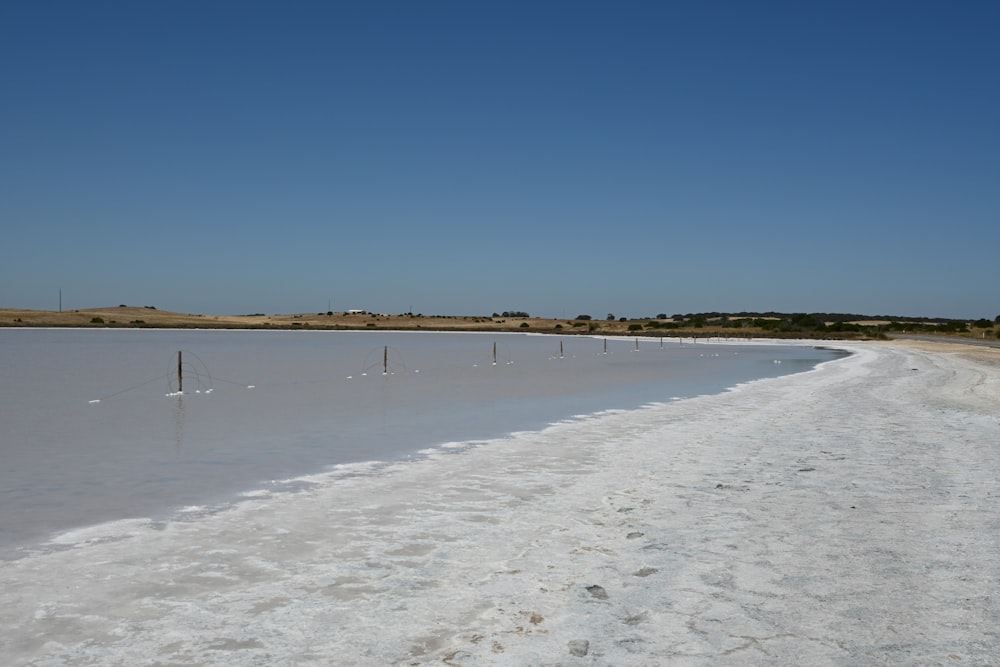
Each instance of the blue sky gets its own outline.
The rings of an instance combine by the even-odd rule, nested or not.
[[[290,313],[348,309],[452,315],[524,310],[538,316],[640,316],[709,311],[798,311],[976,318],[1000,315],[1000,2],[666,2],[185,2],[10,2],[0,3],[0,223],[3,231],[0,306],[55,309],[62,289],[64,309],[127,304],[194,313]]]

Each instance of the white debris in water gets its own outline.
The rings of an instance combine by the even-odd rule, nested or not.
[[[200,664],[501,665],[992,664],[1000,653],[1000,537],[999,367],[894,344],[850,344],[855,355],[798,375],[747,383],[727,393],[659,404],[639,411],[613,411],[466,448],[444,448],[412,463],[343,465],[299,491],[255,496],[220,512],[188,510],[179,520],[159,524],[135,518],[60,535],[51,551],[0,563],[0,653],[8,664]]]

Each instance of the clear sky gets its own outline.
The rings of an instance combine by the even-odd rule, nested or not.
[[[709,311],[799,311],[974,318],[1000,315],[1000,1],[573,1],[141,2],[7,0],[0,5],[0,307],[57,309],[60,288],[65,309],[127,304],[194,313],[288,313],[351,309],[453,315],[523,310],[539,316],[644,316]]]

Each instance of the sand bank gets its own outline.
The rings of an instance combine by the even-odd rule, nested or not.
[[[559,424],[547,429],[386,468],[351,467],[316,479],[300,493],[257,497],[222,513],[190,508],[190,520],[158,524],[137,520],[62,536],[55,551],[0,564],[0,653],[10,665],[231,665],[748,665],[996,664],[1000,657],[1000,377],[994,352],[928,348],[922,343],[843,344],[857,354],[811,372],[751,383],[730,392]]]

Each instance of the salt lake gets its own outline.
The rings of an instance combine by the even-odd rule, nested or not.
[[[7,559],[61,531],[97,523],[135,517],[165,519],[185,509],[223,506],[255,490],[275,492],[301,487],[301,476],[363,462],[396,462],[420,457],[430,448],[475,446],[494,438],[611,410],[633,410],[647,404],[718,392],[750,380],[807,370],[842,353],[813,346],[729,344],[677,339],[369,331],[362,332],[0,329],[0,458],[0,554]]]
[[[347,665],[359,667],[454,665],[854,665],[997,664],[1000,616],[999,373],[993,353],[896,342],[837,343],[845,359],[805,341],[787,344],[612,339],[573,337],[360,333],[118,332],[0,332],[3,372],[3,506],[7,558],[0,559],[0,656],[6,665]],[[183,349],[184,395],[171,375]]]

